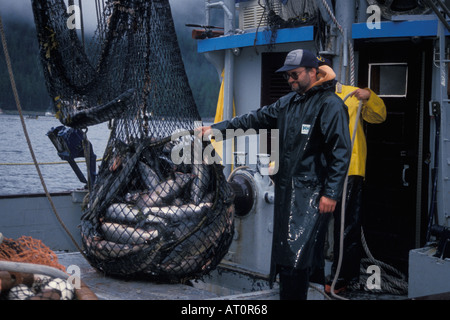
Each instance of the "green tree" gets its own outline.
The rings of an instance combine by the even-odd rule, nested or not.
[[[4,23],[9,55],[10,55],[13,72],[19,96],[23,110],[35,111],[44,110],[48,108],[50,101],[46,88],[42,69],[39,58],[38,45],[35,28],[31,24],[24,22],[6,19]],[[15,110],[16,106],[12,90],[3,50],[1,50],[0,59],[0,92],[2,93],[0,97],[0,106],[5,110]]]

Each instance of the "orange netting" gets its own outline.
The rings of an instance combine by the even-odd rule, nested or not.
[[[43,244],[41,240],[34,239],[31,237],[23,236],[15,240],[4,238],[2,243],[0,243],[0,260],[7,261],[30,263],[44,265],[56,268],[65,272],[66,271],[64,266],[58,263],[58,259],[55,253],[49,248]]]

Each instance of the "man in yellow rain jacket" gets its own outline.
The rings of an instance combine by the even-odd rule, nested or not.
[[[378,124],[384,122],[386,118],[386,107],[382,99],[375,94],[370,88],[359,88],[337,83],[335,92],[341,99],[345,99],[349,95],[345,102],[348,108],[349,116],[350,137],[353,137],[359,102],[362,101],[362,106],[359,120],[356,129],[350,165],[349,167],[345,209],[345,219],[343,257],[342,264],[339,274],[339,277],[335,285],[335,293],[345,290],[348,285],[357,284],[359,280],[361,252],[361,223],[362,191],[366,168],[367,146],[363,126],[363,121],[374,124]],[[339,244],[340,240],[341,204],[339,202],[334,213],[334,236],[333,259],[330,278],[325,287],[328,294],[331,290],[331,285],[336,272],[340,250]],[[318,57],[320,66],[319,68],[324,78],[330,78],[335,76],[328,59]]]

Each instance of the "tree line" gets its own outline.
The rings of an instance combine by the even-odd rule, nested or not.
[[[39,49],[35,26],[29,22],[9,19],[4,19],[4,27],[15,80],[23,111],[43,112],[52,110],[52,101],[47,90],[39,56]],[[186,71],[199,113],[204,118],[214,117],[220,84],[217,72],[213,66],[209,63],[203,55],[197,52],[196,40],[192,39],[190,34],[191,30],[182,26],[177,26],[177,37]],[[0,49],[0,109],[6,110],[17,110],[3,51]]]

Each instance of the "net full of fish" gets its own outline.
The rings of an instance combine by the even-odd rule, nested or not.
[[[211,163],[202,157],[197,161],[174,162],[172,155],[179,153],[195,142],[192,132],[200,118],[185,70],[171,13],[169,0],[105,0],[98,13],[98,25],[92,41],[81,42],[76,29],[67,27],[69,13],[65,0],[31,0],[32,4],[44,76],[56,115],[63,125],[83,129],[109,120],[111,132],[95,182],[89,185],[89,193],[84,205],[81,221],[81,236],[86,255],[91,265],[108,274],[125,276],[146,275],[162,278],[179,279],[201,276],[214,268],[228,251],[233,233],[233,195],[218,162]],[[205,142],[185,153],[195,160],[210,144]],[[190,133],[172,140],[171,134],[182,130]]]
[[[167,140],[149,145],[140,144],[133,155],[125,153],[112,156],[103,165],[108,168],[108,173],[116,180],[110,179],[110,183],[99,184],[91,194],[82,221],[82,237],[86,252],[92,264],[108,274],[128,276],[135,275],[145,275],[169,280],[200,277],[215,268],[227,252],[233,236],[233,194],[223,175],[221,166],[204,159],[200,162],[175,164],[171,159],[172,150],[184,142]]]

